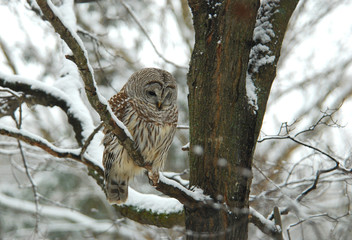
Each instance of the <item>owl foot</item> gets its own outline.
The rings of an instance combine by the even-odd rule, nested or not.
[[[128,179],[120,179],[116,178],[116,179],[109,178],[107,182],[106,188],[107,198],[110,204],[119,204],[123,203],[127,200],[128,194]]]
[[[149,183],[153,186],[157,186],[157,185],[159,181],[159,172],[154,172],[148,171],[148,173]]]

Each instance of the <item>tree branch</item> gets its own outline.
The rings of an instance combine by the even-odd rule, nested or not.
[[[249,209],[249,221],[255,225],[257,227],[264,233],[267,234],[275,239],[280,239],[280,238],[282,235],[282,230],[277,228],[277,226],[271,221],[267,219],[262,215],[254,209],[251,206]]]
[[[0,134],[10,136],[40,148],[52,155],[59,158],[69,158],[83,163],[92,170],[96,171],[96,176],[102,178],[104,171],[89,158],[80,156],[81,149],[60,149],[43,139],[27,132],[23,130],[19,130],[14,128],[0,127]],[[125,204],[127,205],[114,205],[115,208],[124,216],[143,224],[150,224],[161,227],[166,227],[168,228],[177,225],[184,225],[184,211],[167,213],[167,214],[158,213],[148,209],[138,208],[136,206]],[[195,208],[206,205],[210,207],[218,208],[222,206],[201,193],[194,192],[185,188],[179,183],[160,174],[160,180],[157,186],[157,190],[161,189],[162,192],[177,199],[183,204],[191,208]],[[271,236],[275,236],[279,234],[275,224],[251,208],[250,209],[249,220],[265,233]],[[99,186],[103,188],[103,183],[98,181]]]
[[[279,1],[275,0],[268,0],[266,1],[261,1],[261,5],[258,11],[256,26],[253,33],[253,46],[250,53],[250,58],[247,73],[247,95],[250,101],[251,100],[248,91],[250,89],[255,93],[254,108],[257,106],[257,122],[255,131],[259,136],[259,132],[262,125],[262,121],[266,108],[268,97],[270,93],[271,86],[276,76],[277,63],[280,58],[280,53],[282,44],[288,25],[288,23],[299,1],[297,0],[283,0]]]
[[[95,232],[119,232],[119,229],[112,228],[112,221],[104,221],[95,219],[78,212],[71,209],[67,209],[63,207],[57,207],[41,205],[40,211],[42,216],[49,218],[53,218],[56,220],[62,219],[66,221],[70,221],[70,224],[77,223],[83,230]],[[24,200],[17,199],[9,196],[7,196],[0,192],[0,205],[4,206],[7,208],[13,209],[17,211],[32,213],[36,213],[36,206],[31,202]]]
[[[104,123],[105,128],[113,132],[117,136],[120,143],[127,151],[129,155],[138,166],[144,167],[146,166],[142,155],[136,146],[126,127],[116,117],[113,113],[105,98],[101,96],[97,89],[93,74],[93,70],[88,61],[87,54],[82,42],[76,33],[69,29],[61,20],[57,15],[50,1],[42,0],[36,0],[44,15],[52,25],[56,31],[72,51],[73,55],[70,59],[74,61],[78,68],[85,86],[86,93],[89,101],[92,106],[97,112]],[[155,188],[165,194],[180,200],[180,203],[193,205],[195,201],[184,194],[188,190],[180,185],[182,187],[176,187],[173,185],[167,184],[161,180]]]
[[[331,172],[335,170],[339,170],[345,173],[349,173],[350,174],[352,173],[352,169],[348,169],[342,166],[338,160],[329,154],[318,148],[317,148],[305,143],[298,140],[294,137],[288,136],[274,136],[270,137],[267,137],[257,141],[259,142],[263,142],[269,140],[280,140],[287,139],[292,141],[307,148],[309,148],[327,157],[332,161],[334,162],[334,166],[327,169],[321,169],[316,171],[315,179],[314,180],[310,187],[306,189],[295,199],[297,202],[301,202],[302,200],[307,194],[316,189],[320,178],[320,175],[326,173]],[[290,209],[288,207],[280,211],[281,214],[286,214],[288,213]],[[275,217],[273,212],[267,217],[271,220]]]
[[[90,168],[98,172],[103,177],[103,171],[100,166],[96,165],[93,160],[90,159],[86,156],[82,158],[79,154],[81,149],[62,149],[57,147],[50,143],[46,140],[38,136],[32,134],[24,130],[19,130],[14,128],[2,126],[0,129],[0,134],[3,135],[10,136],[34,146],[36,146],[42,149],[48,153],[56,157],[61,158],[69,158],[80,162],[84,164]]]
[[[85,91],[88,99],[92,107],[96,110],[104,124],[105,128],[111,131],[117,136],[120,143],[127,151],[129,155],[135,162],[139,166],[145,167],[144,160],[141,154],[135,145],[129,132],[122,122],[117,119],[105,98],[98,92],[94,78],[93,70],[89,63],[87,55],[88,54],[83,45],[83,43],[77,34],[66,26],[57,15],[54,11],[55,8],[50,1],[42,0],[36,0],[44,15],[51,24],[55,30],[68,46],[72,50],[73,56],[65,56],[76,64],[78,68],[85,86]]]
[[[19,104],[25,102],[30,105],[35,105],[37,104],[45,106],[52,107],[56,106],[62,109],[65,113],[68,119],[69,124],[70,123],[74,130],[76,139],[79,145],[82,146],[84,141],[83,130],[84,130],[91,126],[84,126],[87,121],[77,114],[75,114],[79,109],[73,107],[74,105],[68,96],[63,92],[57,88],[45,85],[41,82],[34,80],[25,79],[17,76],[10,76],[0,73],[0,86],[6,87],[18,92],[23,92],[24,94],[17,99],[21,102]]]

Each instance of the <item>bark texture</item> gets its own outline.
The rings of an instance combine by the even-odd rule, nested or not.
[[[259,8],[260,0],[241,0],[223,1],[219,3],[215,1],[188,1],[192,11],[195,34],[195,45],[190,64],[190,68],[188,76],[189,98],[190,133],[190,186],[198,186],[221,205],[207,205],[194,208],[185,207],[186,219],[186,225],[188,232],[188,239],[198,239],[204,237],[226,239],[248,239],[248,216],[249,194],[252,177],[251,172],[252,158],[261,126],[271,86],[276,74],[276,64],[279,58],[282,40],[287,27],[288,21],[296,5],[297,1],[267,1],[267,8]],[[261,38],[252,40],[257,20],[275,22],[270,25],[275,34],[268,44],[270,53],[275,56],[274,61],[260,67],[254,67],[258,59],[249,59],[251,50],[257,44],[261,44]],[[246,80],[247,72],[252,76],[258,97],[256,106],[250,103],[246,91]],[[290,9],[282,9],[291,2]]]

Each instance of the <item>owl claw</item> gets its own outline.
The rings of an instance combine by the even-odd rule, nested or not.
[[[148,171],[148,173],[149,183],[153,186],[157,186],[158,182],[159,182],[159,174],[158,172],[154,172]]]

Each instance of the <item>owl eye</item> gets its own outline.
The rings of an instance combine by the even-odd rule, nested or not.
[[[147,91],[147,94],[151,96],[156,96],[156,93],[153,91]]]

